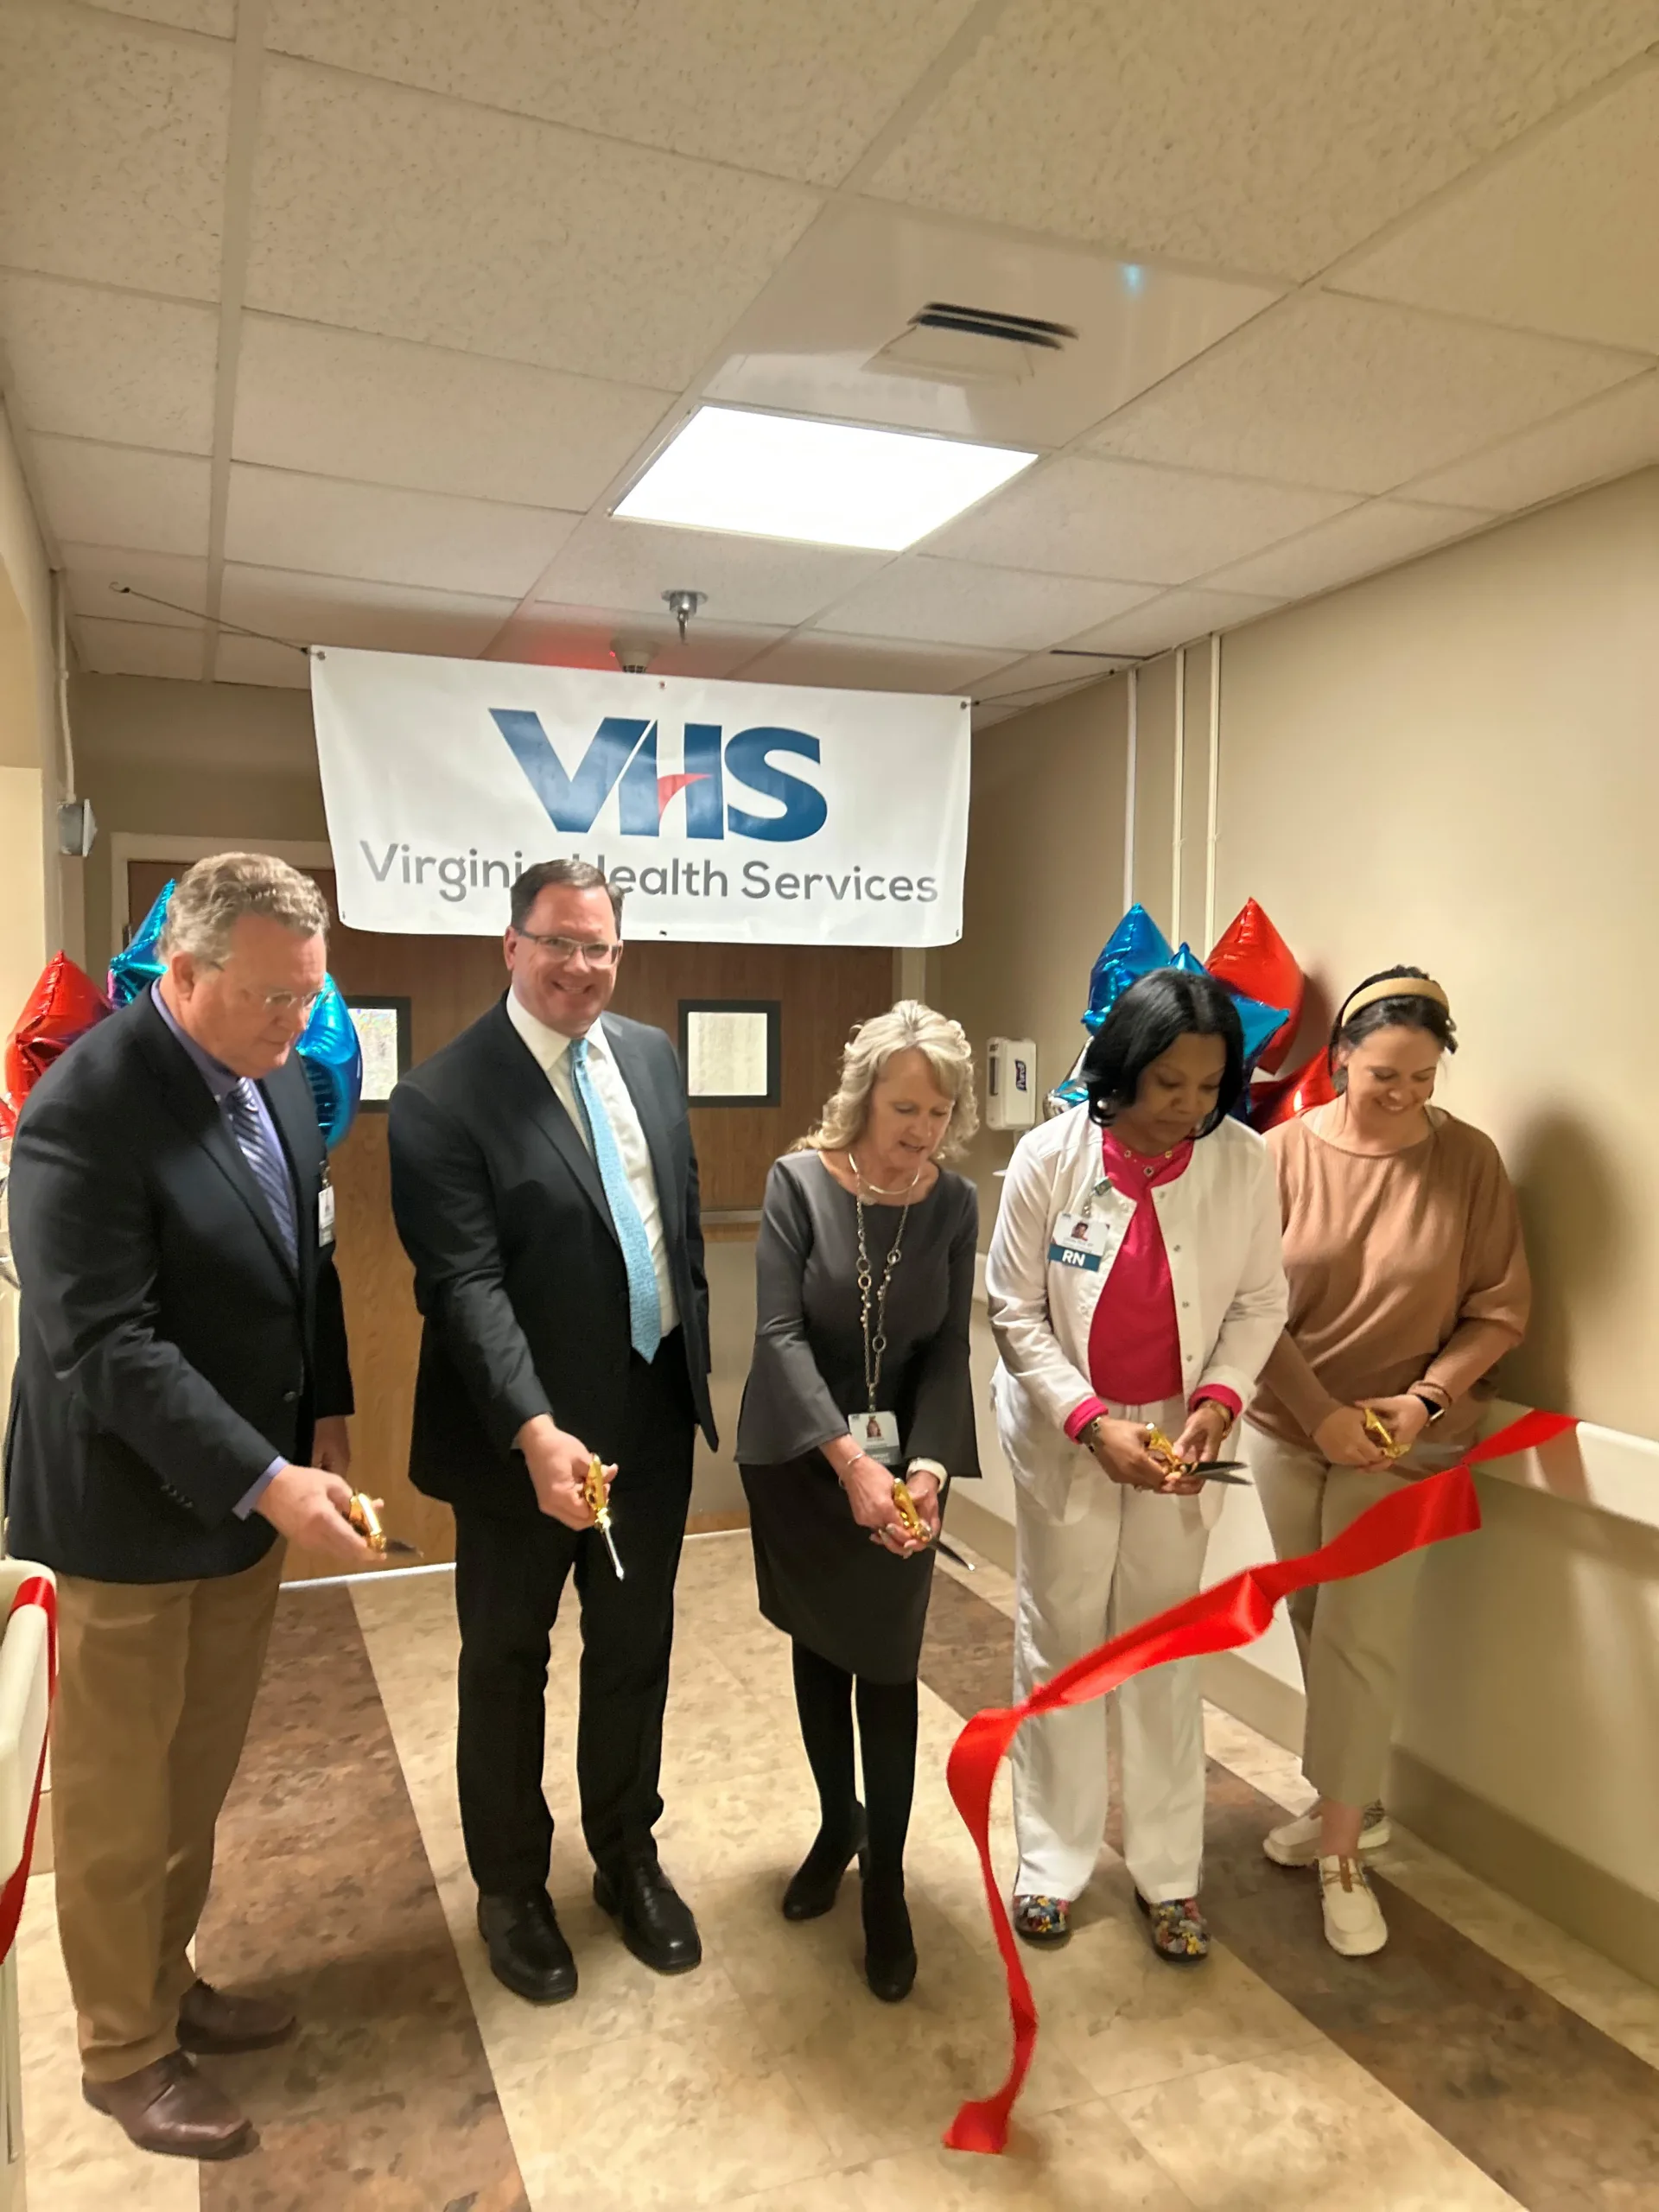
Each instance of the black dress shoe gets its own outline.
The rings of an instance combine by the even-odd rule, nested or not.
[[[594,1880],[594,1897],[600,1907],[616,1920],[626,1945],[637,1958],[659,1974],[670,1974],[690,1971],[702,1962],[702,1947],[694,1916],[658,1864],[630,1861],[611,1871],[597,1870]]]
[[[543,1890],[523,1897],[480,1896],[477,1911],[478,1929],[486,1945],[492,1971],[505,1986],[531,2003],[550,2005],[573,1999],[578,1987],[575,1961],[558,1925],[552,1903]]]
[[[915,1981],[918,1962],[902,1882],[874,1884],[867,1878],[863,1891],[862,1914],[866,1942],[865,1977],[872,1993],[885,2003],[898,2003],[908,1996]]]
[[[788,1884],[782,1902],[782,1913],[788,1921],[801,1923],[823,1916],[833,1909],[847,1866],[856,1857],[862,1869],[867,1856],[868,1834],[863,1806],[855,1803],[851,1840],[843,1845],[827,1841],[822,1828],[808,1855]]]

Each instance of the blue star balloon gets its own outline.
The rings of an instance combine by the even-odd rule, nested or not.
[[[334,1148],[352,1127],[359,1103],[362,1078],[362,1050],[348,1009],[332,978],[325,976],[322,989],[296,1047],[311,1087],[321,1128],[328,1150]],[[124,1006],[166,972],[157,949],[175,883],[168,880],[125,948],[111,962],[107,993],[114,1007]]]
[[[1143,905],[1133,905],[1109,936],[1091,972],[1088,1007],[1082,1021],[1091,1032],[1098,1030],[1125,989],[1144,975],[1174,965],[1175,957],[1168,942]]]
[[[165,963],[159,958],[158,945],[168,908],[175,887],[174,880],[168,880],[125,947],[112,958],[108,973],[107,995],[113,1007],[120,1008],[159,978],[164,971]]]
[[[1239,1014],[1243,1034],[1243,1053],[1247,1083],[1262,1052],[1287,1019],[1287,1010],[1243,995],[1224,982]],[[1185,942],[1166,964],[1188,974],[1209,975],[1209,971]]]
[[[323,988],[296,1048],[309,1081],[326,1147],[332,1151],[350,1130],[360,1102],[363,1070],[361,1046],[350,1012],[332,977],[325,976]]]

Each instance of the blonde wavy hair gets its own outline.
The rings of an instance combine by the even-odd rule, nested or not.
[[[940,1092],[953,1102],[944,1138],[934,1157],[942,1161],[957,1154],[979,1127],[971,1051],[962,1027],[918,1001],[902,1000],[889,1011],[871,1018],[855,1030],[844,1049],[838,1087],[825,1103],[820,1122],[791,1149],[844,1150],[859,1141],[867,1125],[872,1088],[895,1056],[913,1049],[925,1054]]]

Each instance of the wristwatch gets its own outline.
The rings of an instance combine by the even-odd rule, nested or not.
[[[1412,1393],[1419,1403],[1424,1406],[1427,1414],[1427,1426],[1432,1426],[1442,1417],[1449,1408],[1447,1403],[1430,1397],[1423,1390],[1420,1389]]]

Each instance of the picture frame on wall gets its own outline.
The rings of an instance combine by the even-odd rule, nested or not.
[[[364,1071],[359,1111],[386,1112],[392,1088],[411,1065],[411,1001],[408,996],[389,996],[345,993],[363,1052]]]
[[[678,1008],[679,1050],[691,1107],[777,1107],[781,1102],[781,1001],[773,1000],[681,999]]]

